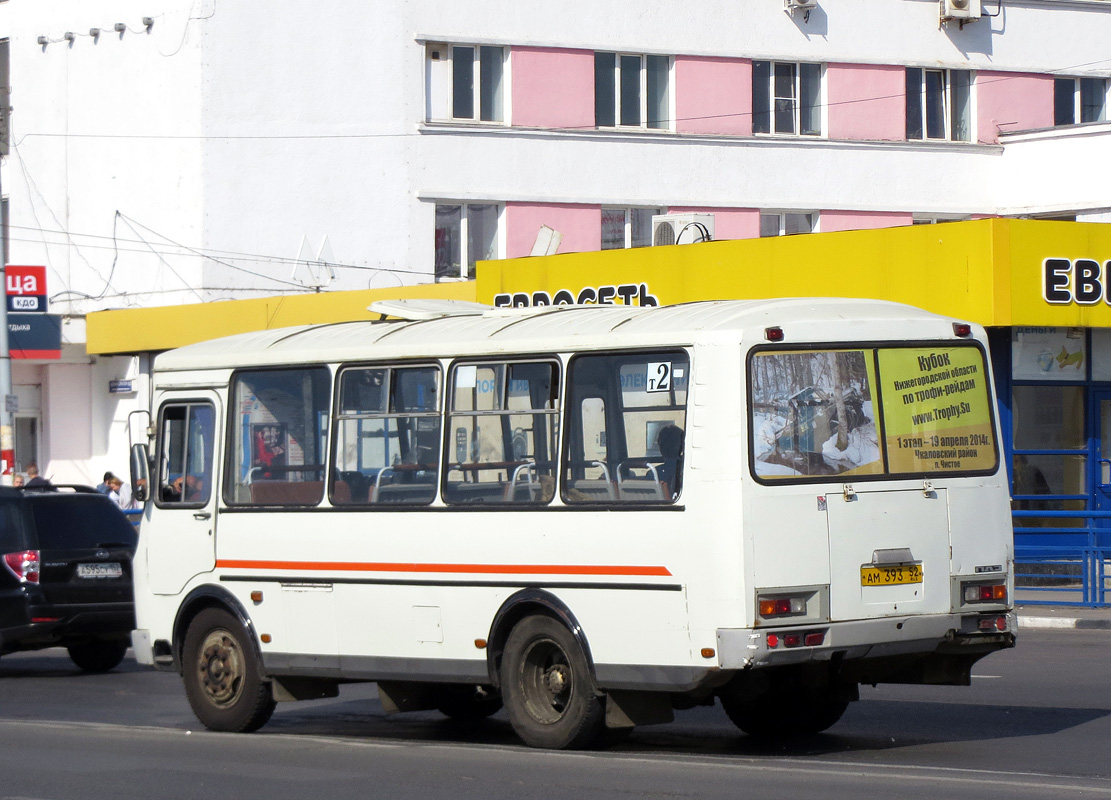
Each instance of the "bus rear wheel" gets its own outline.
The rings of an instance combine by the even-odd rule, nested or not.
[[[256,730],[268,721],[275,707],[270,684],[262,679],[259,662],[246,630],[236,617],[223,609],[211,608],[200,612],[189,626],[185,639],[183,653],[183,678],[187,697],[197,718],[210,730],[230,732],[248,732]]]
[[[81,669],[87,672],[97,673],[111,670],[118,666],[124,659],[128,646],[127,642],[122,640],[94,640],[68,646],[67,651],[72,661]]]
[[[812,692],[789,692],[781,691],[768,693],[755,698],[744,698],[726,694],[721,696],[723,706],[731,721],[744,732],[752,736],[766,738],[787,738],[813,735],[826,730],[840,720],[850,702],[832,693]]]
[[[553,749],[579,749],[588,747],[598,739],[604,728],[604,703],[596,688],[586,656],[569,630],[556,620],[545,616],[532,616],[524,619],[513,628],[506,643],[501,671],[502,694],[511,724],[520,738],[529,746]]]

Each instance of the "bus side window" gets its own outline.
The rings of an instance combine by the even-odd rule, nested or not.
[[[454,369],[448,426],[454,437],[451,450],[454,460],[446,466],[444,478],[444,501],[451,504],[522,503],[546,504],[554,497],[556,444],[558,435],[559,369],[553,360],[500,363],[457,364]]]
[[[570,402],[564,458],[563,500],[568,503],[647,503],[674,502],[681,488],[689,363],[685,351],[578,356],[569,367]]]
[[[330,491],[332,505],[427,504],[435,500],[441,448],[440,423],[440,367],[430,366],[347,368],[341,371],[339,382],[340,404],[336,414],[335,478]]]
[[[167,404],[163,409],[158,452],[159,465],[156,498],[161,505],[176,504],[201,505],[207,503],[211,492],[215,416],[213,407],[206,403]]]
[[[225,499],[229,504],[280,505],[315,505],[321,501],[324,491],[324,460],[326,455],[331,385],[330,372],[324,367],[243,370],[234,374],[231,389],[231,408],[238,410],[233,419],[228,472],[225,479]]]

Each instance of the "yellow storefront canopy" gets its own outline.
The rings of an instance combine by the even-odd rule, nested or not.
[[[478,297],[481,302],[532,304],[571,298],[580,302],[651,298],[663,305],[698,300],[817,296],[876,298],[900,302],[990,326],[1058,326],[1111,327],[1111,224],[1000,219],[963,222],[573,254],[482,263],[478,275]]]
[[[457,299],[501,305],[530,305],[555,302],[677,303],[696,300],[815,296],[860,297],[897,301],[989,326],[1111,327],[1111,224],[1002,219],[976,221],[582,253],[480,262],[477,282],[430,284],[389,289],[322,293],[203,304],[96,312],[87,316],[87,348],[92,355],[158,351],[229,334],[294,325],[373,318],[366,306],[376,300],[399,298]]]
[[[366,309],[374,301],[399,298],[421,298],[475,300],[475,285],[472,281],[367,290],[313,293],[309,294],[172,306],[102,311],[89,314],[86,319],[87,350],[91,354],[121,354],[162,351],[196,342],[244,332],[308,324],[372,319],[377,317]]]

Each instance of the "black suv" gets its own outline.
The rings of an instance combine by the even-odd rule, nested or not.
[[[124,658],[135,619],[131,561],[137,544],[137,530],[111,499],[87,486],[58,486],[47,490],[0,487],[0,654],[64,645],[77,666],[92,673],[115,668]]]

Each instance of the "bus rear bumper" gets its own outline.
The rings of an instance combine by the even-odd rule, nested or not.
[[[818,661],[836,661],[862,676],[861,682],[873,682],[868,678],[876,672],[868,667],[867,661],[909,664],[916,658],[969,665],[989,653],[1015,646],[1016,617],[1012,611],[999,610],[983,613],[960,613],[856,620],[803,626],[748,629],[719,629],[717,633],[719,664],[723,670],[751,669]]]

